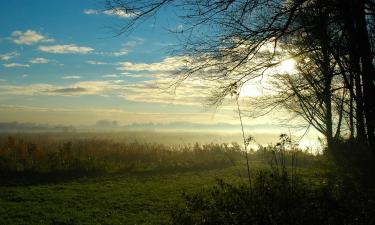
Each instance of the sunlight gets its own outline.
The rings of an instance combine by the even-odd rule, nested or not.
[[[290,58],[283,61],[277,66],[269,69],[260,80],[259,80],[248,82],[242,86],[240,93],[241,98],[242,97],[255,97],[263,95],[263,86],[268,83],[267,82],[270,76],[274,74],[283,74],[285,73],[292,74],[297,72],[296,67],[296,62],[294,59]]]
[[[240,96],[243,97],[256,97],[262,95],[262,87],[260,83],[250,83],[250,82],[243,85],[240,91]]]
[[[296,72],[296,67],[295,69],[296,61],[293,59],[288,59],[283,61],[282,61],[280,65],[277,70],[279,71],[277,72],[286,73],[292,73]]]

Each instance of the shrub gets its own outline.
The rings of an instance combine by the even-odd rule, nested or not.
[[[273,158],[270,169],[257,171],[250,179],[248,183],[232,184],[226,183],[221,180],[213,187],[204,189],[199,192],[191,194],[184,193],[182,201],[178,204],[173,206],[171,212],[171,224],[188,225],[192,224],[199,225],[231,225],[254,224],[277,225],[304,225],[309,224],[324,225],[375,224],[375,196],[371,191],[359,188],[356,182],[337,176],[331,176],[322,179],[318,182],[304,179],[296,172],[293,163],[291,168],[287,167],[287,155],[294,157],[291,152],[286,151],[286,147],[291,143],[282,135],[280,142],[268,150],[272,153]]]
[[[332,182],[324,184],[317,185],[294,178],[294,180],[286,173],[281,173],[271,170],[258,172],[253,179],[251,188],[246,184],[235,185],[226,183],[220,180],[216,186],[206,189],[194,194],[183,194],[183,202],[173,207],[172,214],[172,224],[188,225],[193,224],[218,225],[253,224],[303,225],[308,224],[331,225],[335,224],[339,225],[350,224],[375,224],[374,197],[360,191],[353,184]]]

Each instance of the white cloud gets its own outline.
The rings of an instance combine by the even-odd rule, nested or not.
[[[12,51],[14,52],[4,53],[6,54],[0,54],[0,60],[7,61],[18,56],[20,54],[16,51]]]
[[[205,103],[209,95],[209,91],[208,84],[202,82],[197,80],[189,79],[179,85],[177,89],[171,88],[167,89],[171,84],[172,80],[165,78],[161,78],[157,80],[148,80],[132,84],[127,85],[125,95],[121,96],[125,99],[129,101],[139,102],[154,103],[168,104],[185,105],[195,105],[200,106]]]
[[[63,79],[79,79],[82,77],[78,76],[74,75],[75,76],[64,76]]]
[[[121,49],[121,50],[116,52],[112,52],[112,55],[115,56],[123,56],[128,54],[130,52],[126,49]]]
[[[84,81],[75,83],[68,86],[60,87],[54,87],[49,90],[48,91],[47,95],[60,95],[67,96],[88,95],[93,95],[104,96],[115,95],[124,91],[124,85],[122,85],[123,81],[122,80],[118,81],[114,81],[108,80],[110,81]]]
[[[144,41],[144,39],[142,38],[136,38],[133,40],[128,41],[122,45],[125,47],[132,48],[133,48],[137,46],[142,44]]]
[[[123,74],[127,77],[134,78],[143,78],[146,76],[143,74],[134,74],[124,73],[126,74],[122,73]]]
[[[98,55],[111,56],[117,56],[115,57],[127,55],[129,52],[129,50],[125,48],[120,49],[119,51],[109,52],[97,52]]]
[[[177,56],[175,57],[168,57],[161,61],[162,62],[148,63],[141,63],[123,62],[118,63],[120,64],[118,65],[121,66],[116,69],[123,71],[145,71],[154,72],[158,71],[167,72],[172,72],[184,67],[185,65],[185,60],[188,58],[184,57]]]
[[[90,9],[86,9],[82,12],[85,14],[90,15],[94,15],[99,14],[99,11],[98,10]]]
[[[176,90],[168,89],[173,81],[175,81],[172,75],[174,71],[178,70],[184,66],[185,57],[169,57],[159,62],[147,63],[135,63],[125,62],[116,64],[122,72],[119,74],[107,74],[102,76],[103,78],[112,78],[117,79],[123,75],[127,77],[142,78],[135,83],[109,79],[94,81],[86,81],[78,82],[65,86],[52,86],[47,90],[38,91],[37,93],[41,95],[59,95],[68,96],[85,95],[116,96],[130,101],[139,102],[167,104],[188,105],[200,105],[204,104],[209,96],[210,91],[216,88],[214,84],[207,81],[203,81],[193,78],[189,78],[179,85]],[[65,79],[79,79],[79,76],[66,76]],[[25,86],[25,89],[30,88]]]
[[[173,31],[178,33],[179,32],[183,32],[184,28],[182,24],[179,24],[178,27],[177,25]]]
[[[200,82],[191,80],[180,85],[175,92],[166,91],[165,86],[169,84],[170,81],[165,79],[160,79],[158,80],[148,80],[135,83],[128,83],[123,80],[109,80],[83,81],[74,83],[67,85],[36,84],[20,85],[0,84],[0,95],[6,96],[15,95],[43,95],[66,96],[94,95],[99,96],[116,96],[129,101],[137,102],[184,105],[194,105],[201,106],[205,101],[208,90],[204,84]],[[79,79],[79,76],[66,76],[62,79]],[[115,74],[110,74],[102,76],[108,78],[117,78]]]
[[[10,64],[3,64],[3,66],[7,68],[20,67],[30,67],[30,65],[28,64],[12,63],[8,63]]]
[[[86,61],[87,64],[96,65],[109,65],[113,63],[110,63],[106,62],[91,60]]]
[[[123,10],[124,9],[117,8],[113,8],[115,9],[107,10],[103,10],[87,9],[84,10],[83,13],[89,15],[95,15],[102,14],[112,16],[116,16],[122,18],[130,18],[136,16],[136,14],[134,13],[129,13]]]
[[[43,46],[39,46],[38,50],[45,52],[59,54],[69,54],[67,53],[76,54],[86,54],[91,53],[94,49],[90,47],[88,47],[78,46],[74,44],[70,44],[68,45],[59,45]]]
[[[68,85],[55,85],[43,83],[39,83],[24,85],[16,85],[5,83],[0,84],[0,96],[21,95],[55,95],[64,96],[91,95],[95,95],[106,96],[124,92],[125,86],[123,85],[124,81],[120,80],[113,81],[109,80],[107,81],[86,81],[78,82]],[[79,78],[79,76],[66,76],[65,79],[75,79]]]
[[[14,43],[21,45],[31,45],[40,42],[51,42],[55,40],[50,38],[49,38],[35,31],[29,29],[24,32],[20,31],[14,31],[11,35],[11,37]]]
[[[104,78],[116,78],[121,77],[119,75],[115,74],[108,74],[101,76]]]
[[[123,18],[128,18],[136,16],[136,14],[134,13],[129,13],[119,8],[114,8],[116,9],[107,10],[103,11],[104,14],[112,16],[115,16]]]
[[[111,56],[117,56],[115,57],[127,55],[131,52],[131,49],[137,47],[135,46],[141,45],[144,41],[144,39],[140,38],[133,38],[135,39],[126,42],[122,44],[122,49],[121,47],[118,51],[106,52],[97,52],[96,54],[100,55]]]
[[[29,61],[30,63],[37,64],[45,64],[50,62],[50,60],[45,58],[37,57],[39,58],[34,58]]]
[[[3,84],[1,85],[0,86],[0,94],[4,96],[19,95],[25,95],[27,96],[40,94],[47,93],[49,89],[53,88],[53,85],[47,84],[41,84],[21,85],[15,85],[7,84]]]

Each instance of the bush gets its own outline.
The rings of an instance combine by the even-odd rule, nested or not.
[[[371,191],[360,188],[353,180],[340,178],[339,174],[316,181],[304,179],[296,172],[293,163],[291,168],[286,168],[287,156],[294,157],[291,152],[287,152],[286,148],[290,143],[285,136],[281,136],[280,142],[269,150],[274,153],[270,169],[257,171],[254,176],[250,178],[248,183],[231,184],[226,183],[221,180],[213,187],[205,189],[193,194],[183,194],[183,201],[173,206],[171,212],[171,223],[182,225],[215,225],[219,224],[224,225],[259,224],[272,225],[304,225],[309,224],[324,225],[375,224],[375,196]]]
[[[356,189],[354,185],[342,183],[331,183],[315,185],[311,183],[304,182],[299,179],[292,180],[287,174],[281,174],[270,171],[259,171],[253,180],[251,188],[248,184],[235,185],[229,184],[219,181],[217,185],[213,187],[194,194],[183,194],[184,201],[178,205],[173,207],[172,216],[172,224],[189,225],[194,224],[215,225],[220,224],[224,225],[247,224],[262,224],[295,225],[299,224],[303,225],[308,224],[331,225],[335,224],[339,225],[350,224],[375,224],[375,214],[373,197]]]
[[[329,150],[326,150],[327,156],[329,157],[336,167],[335,173],[339,174],[346,179],[350,179],[353,180],[362,186],[374,187],[374,179],[373,173],[375,169],[374,160],[369,149],[366,144],[354,139],[348,139],[346,140],[337,140],[333,146],[333,148]]]

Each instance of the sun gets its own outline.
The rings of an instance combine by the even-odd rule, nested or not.
[[[282,61],[277,70],[279,71],[277,72],[286,73],[295,73],[296,71],[296,61],[293,59],[289,59]]]

